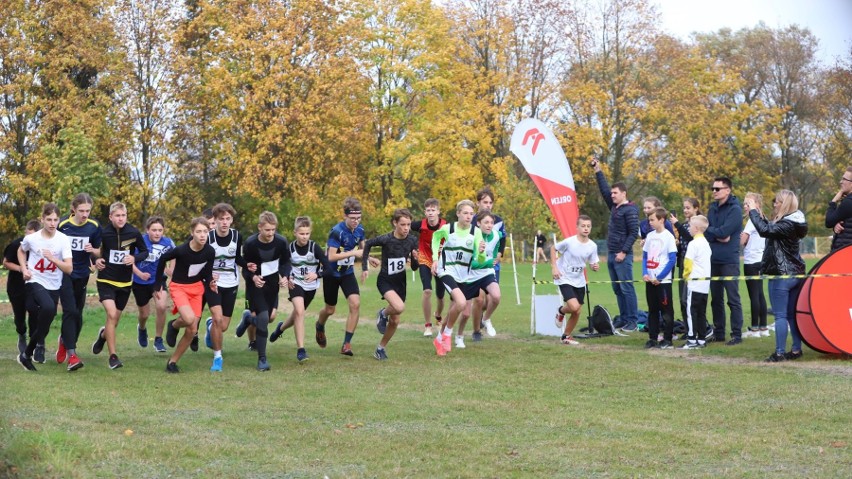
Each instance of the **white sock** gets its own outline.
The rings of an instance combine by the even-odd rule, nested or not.
[[[216,358],[220,358],[222,357],[222,353],[221,350],[216,350],[218,351],[214,351],[214,359]]]
[[[445,326],[443,330],[443,335],[450,336],[452,335],[452,328],[447,327]]]
[[[377,345],[377,350],[384,350],[385,348],[380,344]]]
[[[464,336],[462,335],[456,335],[456,340],[463,340],[464,338]]]
[[[483,324],[490,324],[490,319],[488,318],[484,318],[482,321]]]

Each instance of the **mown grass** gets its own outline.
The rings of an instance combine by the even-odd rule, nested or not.
[[[226,335],[225,372],[213,376],[208,370],[211,356],[206,349],[185,355],[179,376],[163,373],[166,357],[136,346],[134,314],[128,309],[119,328],[119,353],[126,367],[111,372],[105,358],[83,351],[86,368],[71,375],[56,363],[40,365],[37,374],[27,373],[14,362],[14,329],[7,315],[0,320],[0,477],[617,477],[847,477],[852,467],[852,364],[808,351],[801,362],[769,365],[760,361],[773,350],[774,338],[751,339],[736,348],[715,344],[702,351],[644,351],[644,334],[590,340],[577,347],[562,347],[553,339],[529,335],[529,266],[519,267],[523,305],[516,306],[510,267],[503,271],[504,302],[495,318],[499,336],[438,358],[420,330],[419,286],[409,283],[409,310],[403,317],[405,326],[388,346],[389,362],[379,363],[370,356],[379,338],[370,319],[381,304],[372,277],[363,291],[362,322],[354,338],[354,359],[337,354],[343,331],[342,314],[329,324],[329,348],[320,350],[309,336],[307,347],[312,359],[305,366],[296,363],[294,341],[290,331],[270,347],[271,372],[255,372],[256,354],[245,350],[245,340]],[[104,316],[98,305],[89,307],[80,349],[88,348]],[[596,285],[591,301],[614,309],[614,298],[606,285]],[[51,353],[59,326],[56,322],[48,344]],[[311,325],[319,306],[308,309]],[[592,275],[592,279],[606,279],[605,271]]]

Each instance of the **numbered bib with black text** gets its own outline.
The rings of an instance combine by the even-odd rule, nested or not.
[[[406,264],[405,258],[387,258],[387,266],[388,274],[392,275],[401,273],[405,271],[405,262]]]
[[[69,240],[71,241],[71,245],[72,251],[85,251],[85,245],[89,243],[89,237],[79,237],[69,236]]]
[[[129,254],[127,250],[110,250],[109,253],[108,260],[110,264],[124,265],[124,261],[125,257]]]
[[[341,267],[346,267],[354,265],[355,261],[355,256],[351,256],[344,259],[340,260],[337,261],[337,265]]]

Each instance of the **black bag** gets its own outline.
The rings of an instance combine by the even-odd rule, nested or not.
[[[590,331],[598,334],[604,336],[614,335],[615,331],[610,314],[602,305],[596,305],[593,310],[591,316],[589,317]]]

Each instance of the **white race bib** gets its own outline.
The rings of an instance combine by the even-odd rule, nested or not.
[[[71,243],[71,247],[72,251],[85,251],[85,245],[89,243],[89,237],[82,237],[68,236]]]
[[[261,276],[265,277],[273,274],[278,272],[279,260],[272,260],[274,261],[269,261],[261,263]]]
[[[405,271],[405,258],[387,258],[387,266],[388,274],[391,275],[402,273]]]
[[[188,276],[191,277],[198,275],[205,267],[208,263],[201,263],[197,264],[191,264],[188,269]]]
[[[110,250],[109,253],[108,260],[110,264],[124,265],[124,261],[125,257],[130,253],[125,250]]]
[[[354,265],[355,261],[355,256],[351,256],[344,259],[340,260],[337,261],[337,265],[340,267],[346,267]]]

